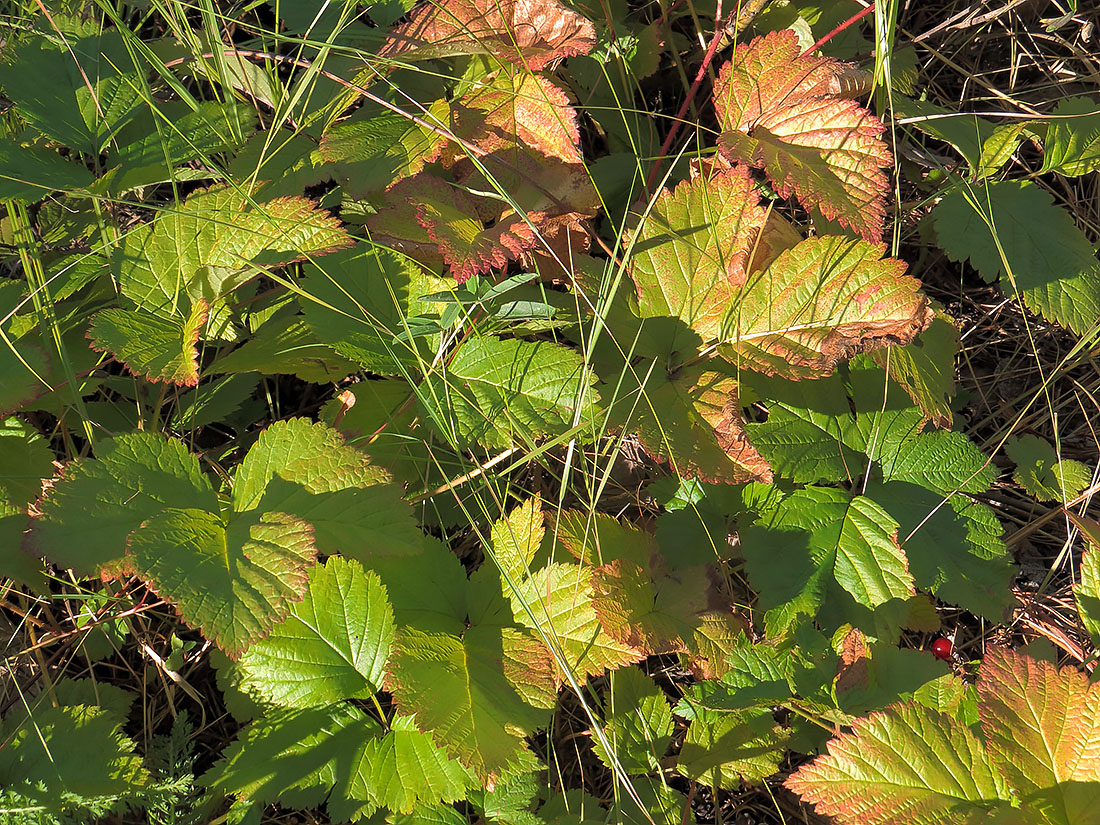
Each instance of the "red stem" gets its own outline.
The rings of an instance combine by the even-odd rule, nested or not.
[[[684,117],[689,109],[714,56],[723,33],[722,16],[722,0],[717,0],[715,20],[715,30],[714,35],[706,53],[702,64],[684,102],[677,113],[669,133],[666,137],[660,149],[656,160],[646,181],[646,190],[650,192],[661,163],[661,159],[666,156],[682,124]]]
[[[815,51],[836,36],[851,26],[863,19],[874,11],[875,6],[872,4],[852,16],[829,32],[802,53],[802,57]]]

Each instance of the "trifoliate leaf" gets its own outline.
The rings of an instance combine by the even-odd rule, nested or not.
[[[528,442],[545,435],[559,435],[571,429],[575,423],[592,425],[598,397],[594,388],[595,378],[577,352],[547,341],[529,342],[516,339],[503,340],[493,337],[471,336],[459,346],[446,366],[438,365],[427,377],[427,396],[434,408],[428,411],[445,434],[461,447],[475,442],[491,449],[504,449],[517,440]]]
[[[401,713],[415,715],[418,726],[426,731],[476,773],[483,783],[489,783],[509,772],[524,750],[523,738],[547,721],[547,713],[536,709],[524,702],[504,676],[502,641],[499,629],[472,627],[460,638],[446,634],[428,634],[406,626],[399,635],[390,668],[395,703]]]
[[[55,190],[71,190],[80,189],[91,184],[93,179],[91,173],[81,164],[61,158],[56,152],[34,146],[25,147],[8,138],[1,138],[0,143],[0,199],[31,203],[41,200]]]
[[[1046,136],[1043,142],[1044,154],[1042,173],[1054,171],[1066,176],[1080,176],[1100,168],[1100,108],[1094,100],[1080,97],[1062,99],[1055,108],[1052,119],[1048,121]]]
[[[421,299],[426,296],[453,288],[453,282],[430,275],[409,259],[390,251],[363,244],[305,265],[306,278],[302,283],[305,319],[318,339],[346,357],[375,372],[386,374],[400,374],[402,365],[411,368],[419,366],[418,353],[422,357],[427,353],[418,349],[420,344],[397,338],[406,332],[408,319],[431,312],[434,305]]]
[[[782,253],[764,272],[750,276],[723,321],[721,354],[737,365],[767,374],[796,379],[830,374],[838,362],[863,352],[910,342],[931,323],[934,316],[917,280],[904,274],[906,264],[896,259],[882,257],[885,246],[834,236],[811,238]]]
[[[9,52],[11,63],[0,68],[0,84],[22,118],[44,135],[87,155],[98,156],[121,128],[143,108],[144,83],[138,75],[144,72],[136,66],[118,30],[105,30],[100,34],[78,37],[52,43],[41,35],[12,46]]]
[[[215,492],[200,468],[197,457],[187,451],[182,442],[153,433],[134,432],[98,443],[97,458],[79,459],[70,463],[39,504],[41,515],[36,519],[26,540],[26,548],[82,576],[113,571],[123,559],[127,539],[134,530],[167,507],[200,507],[213,514],[219,510]],[[95,530],[88,530],[89,523],[95,523]]]
[[[408,20],[395,29],[379,52],[380,57],[404,60],[422,60],[470,54],[488,54],[536,72],[552,60],[574,55],[586,54],[596,46],[595,30],[590,22],[555,0],[452,0],[445,5],[420,7]]]
[[[816,806],[817,813],[838,818],[843,825],[972,825],[1009,806],[1010,791],[977,736],[957,721],[914,703],[898,705],[855,722],[851,732],[829,741],[828,754],[801,768],[785,782],[788,788]]]
[[[831,58],[803,55],[796,33],[785,29],[738,45],[732,61],[723,67],[715,84],[715,108],[722,131],[720,146],[729,157],[763,169],[782,198],[794,194],[807,209],[818,208],[829,220],[836,220],[871,242],[881,238],[885,217],[884,206],[889,183],[881,168],[892,165],[892,155],[880,137],[885,128],[880,120],[853,100],[837,97],[834,84],[843,65]]]
[[[143,309],[164,318],[189,315],[194,304],[202,298],[210,306],[244,282],[261,274],[264,270],[351,245],[351,239],[337,221],[311,201],[301,197],[283,197],[256,205],[245,193],[229,186],[217,186],[191,194],[185,202],[161,213],[154,221],[127,233],[113,262],[123,294]]]
[[[155,381],[193,387],[198,383],[199,373],[198,354],[195,346],[208,315],[208,308],[205,300],[199,299],[193,304],[190,314],[186,319],[174,317],[163,318],[141,310],[106,309],[94,315],[88,334],[94,349],[101,352],[112,352],[133,374]]]
[[[1060,668],[1006,648],[989,647],[981,664],[977,686],[982,732],[995,765],[1015,791],[1022,797],[1024,804],[1044,811],[1053,823],[1084,823],[1093,819],[1100,801],[1100,686],[1089,683],[1088,677],[1073,666]]]
[[[1076,498],[1091,482],[1092,472],[1084,463],[1069,459],[1059,459],[1053,447],[1045,440],[1033,435],[1026,435],[1006,441],[1003,449],[1017,466],[1013,479],[1030,494],[1039,500],[1065,502]]]
[[[18,710],[3,723],[5,747],[0,750],[0,787],[15,790],[53,816],[79,815],[82,808],[91,805],[107,810],[138,802],[144,797],[150,778],[132,741],[123,734],[121,721],[112,713],[101,708],[82,705],[53,708],[44,703],[25,718]],[[80,798],[81,805],[74,806],[73,797]]]
[[[634,232],[630,272],[637,288],[639,313],[643,317],[677,317],[708,342],[722,336],[722,321],[745,286],[748,260],[766,216],[746,167],[741,166],[709,176],[698,175],[659,195]],[[667,341],[668,351],[675,352],[684,344],[673,338]]]
[[[300,418],[277,422],[264,431],[236,471],[233,487],[233,509],[240,514],[248,511],[289,513],[311,524],[319,552],[326,554],[340,552],[363,560],[373,555],[407,555],[419,552],[424,537],[414,523],[411,509],[401,498],[399,490],[388,482],[388,473],[371,465],[368,456],[346,444],[342,436],[330,427]]]
[[[237,659],[252,643],[268,634],[275,623],[288,615],[292,604],[305,595],[308,569],[315,561],[316,552],[309,524],[284,513],[268,512],[256,518],[250,514],[225,524],[213,513],[192,509],[166,509],[149,519],[131,534],[127,548],[128,562],[156,593],[174,603],[181,618],[221,648],[230,658]]]
[[[604,702],[604,734],[619,765],[629,774],[643,774],[658,770],[670,742],[673,728],[673,715],[668,700],[662,690],[648,677],[636,668],[624,668],[611,675],[611,689]],[[604,764],[611,768],[614,762],[608,755],[600,739],[593,737],[593,746],[596,754]]]
[[[516,622],[530,629],[551,648],[560,651],[565,664],[576,677],[597,675],[640,660],[643,656],[642,652],[612,638],[601,625],[593,603],[592,568],[582,565],[553,563],[531,575],[510,597]]]
[[[1069,213],[1055,206],[1051,194],[1027,181],[1001,181],[968,190],[959,188],[946,195],[932,213],[941,246],[953,261],[968,260],[985,280],[992,281],[1003,275],[1002,290],[1010,297],[1019,296],[1030,310],[1079,334],[1085,334],[1100,316],[1100,265],[1091,242],[1075,225]]]
[[[898,545],[898,523],[874,500],[832,488],[810,487],[792,494],[782,501],[775,513],[741,532],[742,547],[751,581],[760,594],[770,634],[789,630],[799,615],[813,618],[824,602],[829,582],[835,582],[859,604],[873,609],[893,599],[906,600],[915,591],[905,555]]]
[[[380,690],[394,633],[394,617],[384,588],[376,573],[364,570],[358,562],[331,555],[326,563],[311,568],[305,598],[291,607],[289,616],[274,627],[269,636],[254,643],[241,658],[238,665],[245,690],[256,695],[264,702],[285,707],[321,706],[345,699],[364,698]]]

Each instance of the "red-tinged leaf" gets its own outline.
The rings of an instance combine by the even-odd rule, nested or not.
[[[643,448],[656,460],[669,460],[681,476],[712,482],[739,483],[750,481],[772,481],[771,467],[746,438],[736,394],[737,380],[723,373],[686,370],[674,378],[655,373],[644,387],[646,401],[641,404],[639,418],[635,425]]]
[[[828,742],[828,753],[801,768],[785,782],[787,787],[815,806],[819,814],[835,817],[843,825],[976,825],[1009,805],[1010,793],[975,734],[952,717],[940,714],[918,703],[900,704],[855,722],[851,732]]]
[[[933,321],[934,314],[916,279],[905,275],[905,263],[893,258],[881,259],[885,246],[833,236],[810,238],[780,255],[766,271],[750,279],[725,320],[722,354],[741,367],[794,379],[829,375],[839,361],[887,346],[908,344]]]
[[[999,770],[1026,802],[1051,812],[1053,821],[1076,824],[1094,820],[1100,803],[1100,685],[1089,684],[1088,676],[1071,666],[1058,669],[1054,665],[1005,648],[989,647],[980,667],[978,684],[979,714],[987,746]]]
[[[706,571],[701,568],[688,568],[680,573],[681,577],[678,581],[664,575],[653,576],[634,563],[620,559],[594,569],[592,580],[595,596],[593,604],[601,624],[610,636],[620,643],[649,655],[688,651],[703,614],[708,606],[707,579]]]
[[[565,92],[546,77],[521,71],[513,76],[499,75],[488,84],[477,88],[452,105],[457,123],[454,130],[457,135],[488,153],[509,147],[524,146],[567,163],[580,163],[582,158],[579,146],[579,133],[576,115]],[[459,158],[466,154],[459,148]]]
[[[747,262],[766,216],[746,167],[741,166],[709,174],[698,173],[672,190],[662,192],[634,233],[630,272],[637,289],[641,317],[671,316],[680,319],[708,341],[720,336],[722,320],[745,284]]]
[[[595,30],[590,22],[555,0],[439,0],[425,3],[415,10],[408,21],[395,29],[379,52],[379,57],[403,60],[421,60],[468,54],[489,54],[536,71],[555,59],[586,54],[596,46]]]
[[[310,524],[282,513],[270,512],[255,518],[245,516],[225,524],[218,515],[198,509],[165,509],[141,525],[129,538],[126,551],[134,570],[158,595],[173,602],[183,620],[200,631],[233,659],[237,659],[253,642],[268,635],[275,623],[289,616],[292,603],[302,600],[307,590],[308,570],[315,562],[316,552]]]
[[[733,61],[722,68],[715,86],[715,107],[723,132],[719,144],[730,159],[745,162],[764,170],[782,197],[796,196],[806,209],[817,208],[828,218],[847,226],[870,241],[882,237],[888,181],[881,168],[892,165],[892,155],[881,137],[884,127],[880,120],[856,102],[837,97],[844,65],[830,58],[800,56],[801,48],[794,31],[782,30],[738,46]]]
[[[208,306],[203,299],[195,301],[188,319],[162,318],[142,310],[106,309],[95,315],[88,333],[94,349],[101,352],[111,352],[134,374],[154,381],[193,387],[198,383],[199,369],[196,343],[208,316]]]

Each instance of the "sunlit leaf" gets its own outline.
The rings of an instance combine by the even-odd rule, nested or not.
[[[93,318],[88,334],[94,349],[103,352],[111,352],[134,374],[151,380],[186,386],[194,386],[198,383],[199,371],[196,343],[208,316],[206,300],[200,299],[194,303],[188,318],[184,319],[173,317],[163,318],[145,311],[110,308],[102,311]]]

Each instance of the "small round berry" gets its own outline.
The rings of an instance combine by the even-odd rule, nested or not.
[[[953,652],[953,644],[948,638],[938,638],[932,642],[931,649],[932,654],[937,658],[946,661],[951,661]]]

